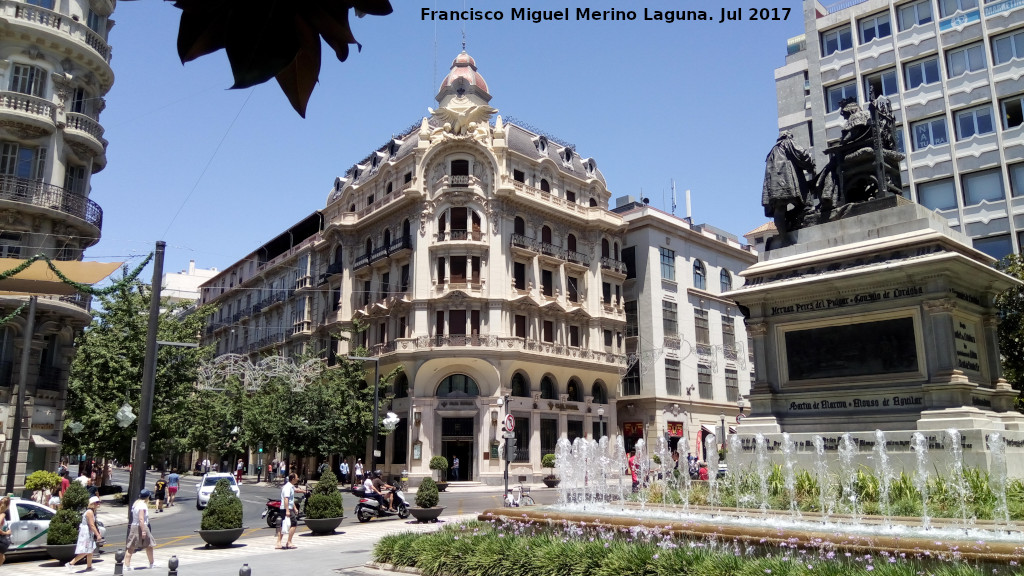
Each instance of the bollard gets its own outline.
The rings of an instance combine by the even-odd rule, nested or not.
[[[115,553],[115,557],[114,576],[121,576],[123,573],[123,563],[126,552],[124,548],[118,548]]]
[[[247,563],[240,568],[239,572],[239,576],[251,576],[251,570]]]
[[[177,576],[177,570],[179,565],[179,561],[176,557],[172,555],[168,562],[168,566],[169,570],[168,572],[168,576]]]

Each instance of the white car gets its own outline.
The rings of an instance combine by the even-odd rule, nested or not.
[[[8,553],[21,552],[37,552],[43,550],[45,546],[50,522],[56,513],[56,510],[33,501],[20,498],[12,497],[8,513],[9,517],[9,525],[12,531],[12,543]],[[102,523],[97,520],[97,527],[101,534],[105,537],[106,530]]]
[[[225,479],[236,496],[240,496],[240,491],[233,474],[227,473],[209,473],[204,475],[197,485],[197,494],[196,505],[197,509],[201,510],[207,506],[211,495],[218,481]]]

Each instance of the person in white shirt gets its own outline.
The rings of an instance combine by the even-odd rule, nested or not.
[[[149,530],[148,509],[149,499],[153,496],[150,491],[145,489],[141,491],[139,499],[132,505],[132,518],[126,548],[126,553],[123,566],[126,571],[131,569],[131,558],[134,552],[139,548],[145,549],[150,569],[155,569],[154,558],[154,548],[156,544]]]
[[[281,492],[280,503],[283,517],[280,529],[277,532],[276,549],[292,549],[298,548],[291,543],[297,528],[298,513],[294,502],[295,494],[295,487],[298,483],[298,475],[294,472],[289,475],[287,483],[282,487]],[[285,545],[281,546],[282,536],[286,530],[289,534]]]

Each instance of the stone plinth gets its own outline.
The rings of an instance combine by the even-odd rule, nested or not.
[[[749,397],[751,412],[737,430],[745,440],[761,431],[777,442],[782,431],[797,435],[836,435],[848,432],[872,436],[875,429],[907,435],[916,430],[939,436],[948,428],[960,429],[979,455],[970,457],[971,464],[987,467],[985,433],[1000,432],[1008,441],[1008,461],[1024,455],[1018,432],[1024,429],[1024,418],[1012,409],[1016,393],[1001,378],[994,297],[1019,282],[993,268],[994,259],[974,249],[969,237],[950,228],[946,219],[921,206],[897,197],[862,204],[843,219],[792,232],[787,246],[765,252],[759,262],[744,272],[745,285],[729,294],[743,309],[753,341],[756,381]],[[1024,463],[1017,475],[1024,476]]]

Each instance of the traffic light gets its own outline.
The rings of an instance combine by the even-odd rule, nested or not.
[[[512,438],[507,438],[505,442],[505,459],[510,462],[515,461],[517,441],[513,436]]]
[[[263,453],[263,446],[262,442],[259,442],[258,445],[258,451],[259,453]]]

